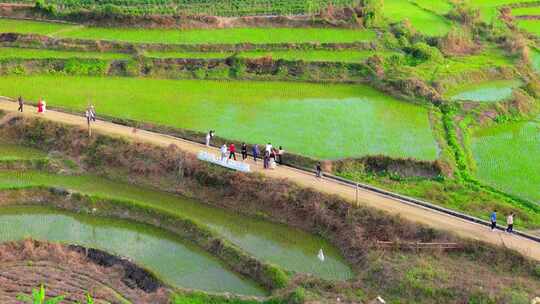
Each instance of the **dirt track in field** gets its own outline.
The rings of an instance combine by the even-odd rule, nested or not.
[[[359,190],[358,196],[360,204],[382,210],[393,214],[397,214],[406,219],[428,225],[434,228],[450,231],[460,236],[483,241],[498,245],[505,246],[518,251],[527,256],[540,261],[540,243],[521,237],[500,232],[492,232],[489,228],[425,208],[414,205],[365,190]],[[164,146],[175,145],[187,152],[196,153],[203,151],[218,153],[217,148],[208,148],[203,145],[161,134],[142,130],[136,130],[132,128],[108,122],[98,120],[92,127],[93,132],[123,137],[134,140]],[[260,161],[256,164],[249,159],[252,170],[273,178],[285,178],[302,186],[313,188],[326,193],[338,195],[354,203],[356,196],[356,190],[333,180],[317,179],[312,175],[302,171],[287,167],[279,167],[274,170],[264,170]],[[41,117],[55,121],[85,128],[87,127],[85,118],[70,114],[49,110],[44,114],[37,114],[36,107],[26,106],[24,115],[28,116]],[[0,110],[16,112],[18,107],[16,103],[5,100],[0,100]]]

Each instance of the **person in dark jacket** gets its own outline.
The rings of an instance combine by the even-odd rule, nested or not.
[[[23,111],[24,101],[22,97],[23,96],[19,96],[18,98],[18,102],[19,108],[18,106],[18,111],[22,113]]]
[[[322,176],[322,169],[320,161],[318,164],[317,162],[316,169],[316,176],[317,178],[321,178]]]
[[[254,144],[252,148],[252,150],[254,162],[257,162],[257,158],[259,157],[260,151],[259,146],[256,144]]]
[[[248,151],[247,153],[248,148],[246,144],[244,143],[243,142],[241,148],[242,160],[244,161],[246,160],[248,156]]]

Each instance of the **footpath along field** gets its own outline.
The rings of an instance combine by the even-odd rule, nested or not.
[[[438,156],[438,149],[428,119],[427,108],[397,100],[364,85],[325,85],[301,83],[269,82],[253,82],[178,80],[49,76],[9,76],[0,78],[0,90],[2,94],[14,97],[23,92],[26,98],[36,100],[44,94],[51,105],[81,111],[90,103],[95,104],[99,113],[204,132],[214,128],[221,137],[262,144],[270,141],[275,145],[282,145],[286,150],[304,155],[328,159],[367,155],[383,154],[395,157],[412,157],[424,160],[435,160]]]

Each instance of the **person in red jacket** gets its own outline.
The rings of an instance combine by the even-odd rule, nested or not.
[[[235,146],[232,142],[229,147],[229,159],[233,158],[236,162],[237,159],[235,153]]]

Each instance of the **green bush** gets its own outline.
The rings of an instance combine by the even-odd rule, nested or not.
[[[304,288],[299,287],[295,289],[293,293],[289,296],[288,303],[293,304],[300,304],[304,303],[306,295],[305,297],[305,294],[306,292]]]
[[[70,75],[87,76],[98,76],[105,75],[108,69],[108,63],[105,61],[94,59],[81,59],[73,58],[75,59],[70,59],[65,62],[64,67],[64,72]]]
[[[198,68],[194,70],[193,69],[193,74],[194,78],[199,79],[205,79],[206,77],[206,69],[202,68]]]
[[[410,54],[414,59],[422,62],[430,60],[432,61],[439,62],[443,60],[443,56],[440,51],[436,48],[429,45],[423,42],[417,42],[413,46],[406,49],[406,52]]]

